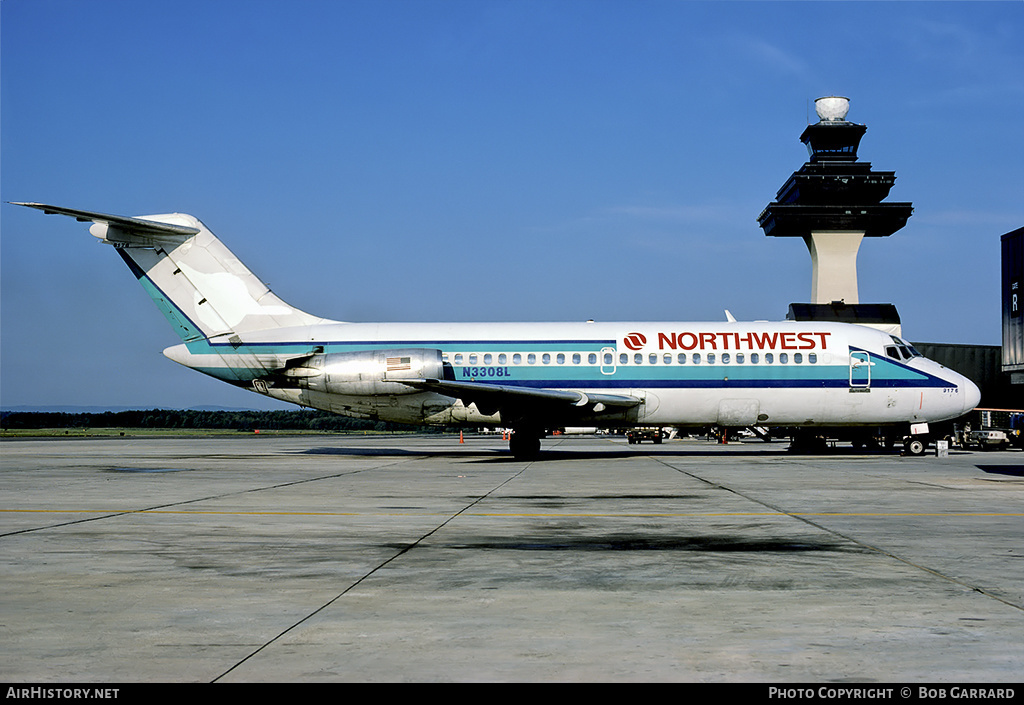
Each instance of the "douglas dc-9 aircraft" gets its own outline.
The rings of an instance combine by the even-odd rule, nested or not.
[[[316,317],[282,302],[196,218],[182,213],[126,217],[33,203],[18,204],[92,223],[90,233],[113,246],[183,340],[163,352],[171,360],[237,386],[287,402],[355,417],[416,424],[464,424],[512,427],[510,449],[516,457],[535,457],[546,432],[564,426],[797,427],[821,433],[838,428],[871,434],[882,428],[888,440],[902,439],[911,454],[923,454],[929,435],[928,424],[958,417],[979,404],[980,389],[968,379],[920,355],[905,341],[869,327],[823,322],[622,323],[344,323]]]

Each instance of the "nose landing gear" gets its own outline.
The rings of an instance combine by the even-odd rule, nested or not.
[[[916,456],[920,456],[924,454],[927,446],[925,440],[919,437],[909,436],[904,440],[904,450],[907,455]]]

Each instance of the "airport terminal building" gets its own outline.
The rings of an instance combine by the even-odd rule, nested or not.
[[[1002,236],[1001,241],[1001,263],[1002,273],[1001,280],[1002,302],[1002,349],[1001,362],[1002,372],[1009,375],[1009,382],[1018,395],[1018,400],[1024,397],[1024,316],[1022,312],[1024,293],[1022,285],[1024,281],[1024,228],[1019,228]]]

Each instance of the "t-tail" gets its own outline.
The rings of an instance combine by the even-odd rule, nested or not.
[[[284,327],[305,326],[324,321],[291,306],[278,297],[242,263],[195,217],[181,213],[128,217],[78,210],[37,203],[15,203],[41,210],[46,213],[71,216],[82,222],[93,222],[89,232],[114,247],[185,343],[190,343],[206,339],[214,341],[241,341],[248,332]]]

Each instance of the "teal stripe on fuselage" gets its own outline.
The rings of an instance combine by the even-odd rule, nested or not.
[[[612,374],[604,374],[600,365],[570,363],[572,352],[588,353],[610,346],[607,341],[536,341],[525,343],[514,341],[458,341],[454,343],[430,341],[394,341],[372,343],[360,341],[315,343],[327,353],[394,349],[404,347],[418,347],[444,350],[451,361],[457,349],[478,354],[478,365],[451,363],[456,380],[539,387],[596,389],[603,388],[836,388],[849,386],[849,366],[845,364],[802,363],[746,364],[637,364],[616,365]],[[946,387],[949,382],[872,353],[871,387]],[[300,355],[309,353],[314,344],[290,342],[231,345],[196,341],[188,345],[190,352],[199,353]],[[481,364],[484,349],[495,356],[504,353],[510,359],[515,352],[527,354],[530,349],[552,353],[552,362],[519,365]],[[260,375],[250,368],[202,368],[203,372],[222,379],[250,380]],[[567,351],[566,363],[555,362],[555,351]]]

